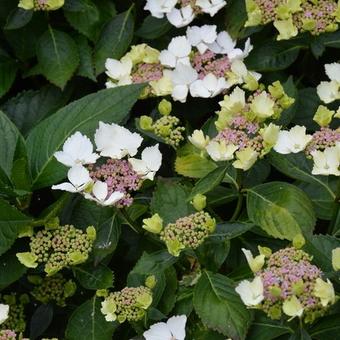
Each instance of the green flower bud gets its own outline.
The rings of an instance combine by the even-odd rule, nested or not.
[[[268,89],[271,95],[276,99],[278,99],[282,97],[285,93],[284,89],[280,82],[281,81],[277,81],[273,83],[274,84],[268,86]]]
[[[330,110],[326,107],[322,105],[320,105],[317,110],[317,111],[314,116],[313,119],[319,126],[323,127],[327,126],[331,123],[333,115],[335,114],[335,111]]]
[[[185,249],[185,247],[179,240],[175,239],[176,240],[167,240],[166,243],[167,248],[169,253],[174,256],[177,257],[180,255],[181,250]]]
[[[108,295],[108,290],[106,289],[100,289],[96,291],[96,296],[101,297],[107,297]]]
[[[292,285],[292,290],[294,294],[298,296],[303,293],[304,289],[304,284],[303,280],[300,280],[296,282]]]
[[[96,238],[96,229],[92,226],[90,226],[86,228],[86,233],[89,239],[89,240],[94,241]]]
[[[340,247],[338,247],[332,250],[332,265],[334,270],[336,271],[340,270]]]
[[[172,106],[171,102],[170,102],[165,99],[164,99],[159,103],[158,108],[158,109],[161,115],[166,116],[170,114],[172,110]]]
[[[265,256],[265,258],[269,258],[272,254],[272,250],[270,248],[266,247],[258,246],[258,249],[260,254]]]
[[[29,268],[36,268],[38,265],[37,261],[38,257],[34,254],[30,252],[25,252],[21,253],[17,253],[16,256],[21,263],[25,266]]]
[[[149,289],[153,289],[155,286],[157,282],[156,277],[153,275],[151,275],[147,277],[145,283],[146,287],[151,288]]]
[[[143,309],[147,309],[151,304],[153,299],[152,300],[152,295],[146,292],[138,296],[137,297],[137,306]]]
[[[140,117],[139,124],[141,129],[147,131],[153,131],[153,119],[151,117],[143,115],[143,116]]]
[[[58,217],[56,217],[49,219],[45,224],[45,228],[48,230],[52,230],[56,229],[60,227],[60,221]]]
[[[65,298],[73,296],[75,294],[77,287],[76,283],[74,281],[70,280],[66,282],[64,286],[64,294]]]
[[[197,211],[199,211],[203,210],[206,206],[206,196],[201,194],[196,194],[191,202],[194,207]]]
[[[40,276],[36,275],[28,275],[27,278],[29,282],[35,285],[41,284],[43,280]]]
[[[144,229],[152,233],[158,234],[162,231],[163,227],[163,221],[161,217],[160,217],[158,213],[155,213],[151,218],[143,219],[143,229]]]
[[[276,286],[271,286],[269,290],[271,295],[275,297],[280,297],[281,293],[282,292],[280,288]]]
[[[278,101],[279,105],[284,109],[288,109],[290,106],[294,104],[295,100],[294,98],[287,96],[289,95],[284,94]]]
[[[88,259],[88,255],[80,252],[81,251],[75,251],[68,254],[68,258],[70,262],[71,265],[77,265],[83,263]]]
[[[302,234],[297,234],[293,239],[293,244],[294,248],[299,249],[301,249],[305,244],[305,239]]]
[[[20,229],[19,235],[18,233],[18,238],[29,237],[33,236],[33,227],[29,225],[27,225],[23,227]]]

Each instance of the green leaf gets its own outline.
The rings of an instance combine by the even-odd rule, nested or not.
[[[26,25],[32,18],[33,14],[33,10],[26,10],[19,8],[15,8],[10,14],[7,19],[7,21],[6,25],[3,29],[10,30],[17,29],[22,27]]]
[[[111,340],[114,332],[118,325],[113,322],[107,322],[104,317],[104,315],[100,312],[101,306],[100,300],[95,295],[93,298],[87,301],[78,307],[73,313],[69,319],[66,330],[66,338],[69,340],[79,340],[79,336],[83,340],[92,340],[96,339],[105,340]]]
[[[229,240],[237,237],[247,232],[253,228],[254,224],[249,223],[235,222],[224,222],[226,223],[221,223],[217,224],[215,232],[209,237],[214,238],[219,238]]]
[[[102,264],[97,265],[99,266],[94,266],[90,264],[87,264],[82,266],[75,266],[73,269],[76,278],[82,286],[86,289],[94,290],[101,289],[105,289],[113,287],[113,283],[114,277],[113,272],[109,268]]]
[[[16,281],[27,272],[27,268],[19,262],[17,258],[13,252],[8,252],[6,253],[0,257],[0,290],[2,290]]]
[[[340,316],[339,312],[338,314],[330,315],[323,318],[319,320],[315,323],[313,325],[309,330],[309,332],[312,338],[318,340],[323,340],[328,338],[330,339],[334,338],[335,334],[339,334],[340,330],[340,324],[339,322]]]
[[[64,8],[64,13],[67,20],[73,28],[94,42],[99,32],[100,25],[100,14],[98,9],[96,5],[92,1],[88,0],[82,0],[81,6],[81,10],[73,11],[75,10],[69,10]]]
[[[159,180],[157,186],[156,190],[154,191],[151,203],[151,209],[153,214],[158,213],[161,217],[165,225],[169,223],[174,222],[181,217],[187,216],[194,212],[194,209],[188,201],[189,194],[187,188],[175,181],[167,180]]]
[[[193,301],[195,310],[205,326],[206,326],[236,340],[246,338],[247,331],[251,321],[251,315],[250,311],[246,309],[235,289],[233,281],[220,274],[214,274],[205,270],[195,287]]]
[[[86,37],[82,36],[79,35],[75,40],[77,43],[79,51],[80,59],[80,63],[78,71],[78,75],[85,77],[96,82],[97,81],[94,72],[94,66],[92,56],[92,50],[88,43]]]
[[[30,90],[21,92],[16,96],[8,100],[2,107],[3,111],[7,114],[24,136],[36,125],[43,119],[55,112],[64,105],[65,105],[69,98],[71,93],[69,89],[63,92],[59,89],[51,85],[47,85],[36,91]]]
[[[332,250],[340,246],[340,240],[333,236],[327,235],[314,235],[306,239],[307,241],[304,247],[304,250],[313,256],[313,262],[318,266],[325,272],[329,272],[333,271],[332,262]]]
[[[31,222],[31,218],[30,218],[22,213],[13,206],[12,206],[4,200],[0,198],[0,255],[6,252],[12,246],[16,239],[20,229],[26,226]]]
[[[49,304],[42,304],[35,310],[31,318],[30,325],[30,339],[33,340],[37,339],[40,336],[45,332],[51,323],[53,319],[53,305]]]
[[[296,44],[293,38],[291,40],[282,42],[270,41],[259,44],[252,50],[248,56],[245,61],[248,69],[257,71],[261,72],[265,72],[281,70],[285,69],[295,62],[298,56],[301,47],[304,47],[300,44]]]
[[[167,315],[171,312],[174,307],[176,300],[176,292],[178,287],[177,276],[176,270],[172,266],[170,267],[164,271],[166,284],[163,295],[162,296],[159,303],[158,303],[157,307],[163,314]]]
[[[272,182],[260,185],[247,190],[247,208],[249,219],[259,226],[270,235],[276,238],[292,240],[296,234],[301,233],[308,236],[312,233],[316,220],[312,204],[304,192],[292,185],[282,182]]]
[[[68,137],[77,131],[92,136],[98,125],[98,121],[111,122],[118,123],[125,118],[132,106],[138,98],[143,85],[130,85],[111,89],[106,89],[84,97],[72,103],[61,109],[56,113],[44,120],[33,129],[28,136],[27,143],[28,153],[30,161],[34,187],[41,188],[55,183],[63,179],[66,173],[65,168],[54,159],[54,153],[62,148],[63,144]]]
[[[216,207],[227,204],[228,203],[233,201],[238,198],[238,193],[233,190],[229,188],[222,186],[216,186],[214,190],[208,193],[207,194],[207,201],[209,205],[209,206]]]
[[[225,15],[226,31],[235,39],[239,37],[239,33],[243,30],[244,26],[245,23],[247,19],[247,15],[245,3],[244,1],[235,0],[231,0],[230,2],[229,0],[225,9]]]
[[[17,67],[16,62],[7,55],[8,54],[1,49],[0,50],[0,98],[9,91],[15,79],[17,71]]]
[[[149,40],[157,39],[167,33],[172,27],[172,26],[166,18],[159,19],[149,15],[144,20],[141,26],[136,32],[135,34],[140,37]]]
[[[107,58],[112,58],[117,59],[121,58],[128,48],[129,47],[133,37],[134,23],[132,12],[132,6],[129,10],[116,16],[112,20],[107,23],[102,31],[99,39],[96,45],[94,57],[95,63],[96,75],[100,74],[104,71],[105,67],[105,62]]]
[[[188,196],[188,201],[192,200],[196,194],[204,194],[213,190],[216,186],[220,184],[224,178],[227,170],[227,166],[220,166],[208,174],[197,182],[191,192],[189,198]]]
[[[79,55],[77,46],[73,39],[68,34],[53,29],[49,26],[47,31],[42,36],[39,40],[37,46],[37,56],[40,67],[42,73],[50,82],[63,89],[68,81],[71,79],[79,64]]]
[[[6,115],[0,110],[0,143],[1,147],[0,160],[0,167],[4,172],[10,180],[14,160],[15,158],[15,153],[16,149],[19,139],[22,139],[20,133],[16,127]]]

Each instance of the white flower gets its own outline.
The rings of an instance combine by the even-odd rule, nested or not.
[[[171,11],[175,6],[177,2],[177,0],[147,0],[147,2],[144,8],[144,10],[146,10],[150,11],[151,15],[154,17],[159,18],[163,18],[165,14],[171,12]]]
[[[63,151],[59,151],[54,154],[55,158],[61,163],[69,167],[71,167],[77,164],[90,164],[95,163],[99,156],[95,153],[93,153],[93,146],[90,140],[87,136],[83,135],[79,132],[77,132],[69,137],[65,142],[63,146]]]
[[[245,97],[245,91],[238,87],[236,87],[230,95],[228,95],[224,96],[224,100],[220,102],[219,103],[224,112],[228,114],[234,114],[241,111],[245,106],[246,102]]]
[[[327,104],[332,102],[338,99],[340,99],[340,93],[339,89],[340,85],[337,81],[332,81],[328,82],[324,81],[317,86],[317,93],[319,97],[323,102]]]
[[[238,149],[238,146],[231,144],[226,145],[225,141],[212,141],[207,145],[206,149],[210,157],[215,161],[227,161],[233,159],[235,151]]]
[[[289,321],[295,317],[301,317],[303,313],[304,309],[298,298],[294,295],[284,301],[282,307],[283,311],[286,315],[291,317],[289,320]]]
[[[255,273],[262,269],[263,266],[265,262],[265,255],[261,254],[257,256],[254,258],[250,250],[248,250],[243,248],[241,249],[245,256],[247,260],[249,266],[252,271],[253,272]]]
[[[199,149],[204,150],[207,146],[209,142],[210,139],[209,136],[205,136],[202,130],[194,130],[193,134],[192,135],[188,137],[189,141],[196,147]]]
[[[97,146],[97,151],[100,151],[100,155],[105,157],[109,157],[117,159],[120,159],[127,155],[132,156],[136,155],[137,151],[143,140],[143,138],[137,133],[132,133],[127,129],[123,127],[116,124],[107,124],[99,121],[99,127],[96,131],[95,136],[95,142]]]
[[[211,18],[212,17],[222,8],[226,5],[226,1],[222,0],[197,0],[196,2],[196,6],[200,7],[202,11],[202,12],[210,14]]]
[[[312,175],[331,175],[340,176],[339,165],[340,167],[340,141],[335,146],[326,148],[323,152],[317,150],[310,152],[313,158],[314,164],[312,171]]]
[[[190,65],[189,56],[192,48],[190,43],[185,36],[179,36],[172,39],[168,46],[168,50],[162,50],[159,56],[159,59],[162,65],[175,68],[179,62],[185,64]]]
[[[0,324],[4,323],[7,319],[9,314],[9,305],[5,304],[0,304]]]
[[[167,322],[160,322],[152,325],[149,330],[145,331],[143,334],[146,340],[184,340],[186,335],[185,328],[186,323],[187,319],[186,315],[179,316],[174,316],[169,318]]]
[[[297,153],[303,151],[308,143],[311,141],[312,137],[311,135],[306,134],[306,127],[302,126],[296,125],[288,131],[280,131],[279,133],[277,142],[274,148],[275,151],[281,154]]]
[[[208,48],[208,45],[213,43],[217,37],[216,26],[217,25],[205,25],[200,27],[196,26],[188,27],[186,32],[187,38],[191,45],[197,47],[197,48],[202,55]]]
[[[202,79],[198,79],[191,84],[190,87],[190,93],[193,97],[210,98],[214,97],[219,94],[224,90],[228,88],[228,85],[225,79],[226,78],[217,78],[214,74],[210,73],[209,73]]]
[[[130,158],[128,159],[134,170],[139,175],[144,179],[148,179],[153,180],[156,173],[159,169],[161,165],[162,161],[162,155],[159,149],[159,143],[154,146],[145,148],[141,155],[141,159]]]
[[[338,63],[332,63],[330,64],[325,64],[325,70],[326,74],[329,78],[331,80],[338,81],[336,82],[340,83],[340,64]]]
[[[111,87],[123,85],[127,85],[132,83],[131,77],[132,65],[133,67],[132,62],[129,58],[125,58],[120,61],[115,59],[108,58],[105,63],[106,70],[106,74],[112,79],[117,81],[116,83],[111,81],[112,82],[108,81],[106,85],[108,88]]]
[[[124,193],[122,193],[117,191],[113,192],[108,198],[108,188],[107,183],[99,181],[96,181],[93,186],[92,191],[92,195],[88,193],[85,193],[84,196],[87,199],[92,200],[104,206],[109,206],[114,204],[124,197]]]
[[[334,304],[336,300],[335,292],[334,289],[333,285],[329,279],[327,279],[327,282],[323,281],[321,278],[317,278],[316,281],[314,288],[314,295],[319,298],[323,307],[325,307],[329,304]]]
[[[252,282],[247,280],[244,280],[239,283],[235,290],[240,296],[242,300],[245,305],[250,307],[255,306],[262,302],[264,298],[264,294],[263,296],[264,291],[263,284],[261,278],[262,277],[257,276]]]
[[[241,169],[245,171],[249,170],[254,164],[256,161],[259,155],[259,153],[254,150],[250,147],[248,147],[240,151],[236,152],[236,156],[237,160],[233,162],[233,166],[238,169]]]
[[[171,12],[167,14],[168,21],[173,25],[178,28],[183,27],[187,25],[192,22],[195,17],[195,13],[190,5],[178,9],[174,7]]]
[[[52,188],[54,190],[62,190],[67,191],[72,193],[81,192],[92,182],[88,170],[80,164],[77,164],[70,168],[67,175],[68,177],[69,182],[65,182],[57,185],[53,185]]]
[[[185,102],[187,97],[190,85],[199,77],[195,69],[193,69],[191,65],[186,65],[179,63],[175,69],[171,71],[170,76],[174,85],[173,89],[172,94],[173,99],[179,101],[183,103]]]
[[[255,96],[250,105],[250,109],[257,117],[262,118],[267,118],[271,117],[274,113],[274,109],[275,103],[269,96],[266,92],[263,92],[259,95]]]

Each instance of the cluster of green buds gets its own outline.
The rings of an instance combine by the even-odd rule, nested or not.
[[[25,331],[26,327],[25,312],[25,306],[29,301],[28,295],[24,294],[18,296],[14,294],[4,295],[1,298],[1,302],[5,303],[5,304],[9,305],[9,315],[5,322],[1,324],[0,329],[4,331],[5,330],[11,330],[15,332],[21,333]]]
[[[148,277],[144,286],[134,287],[126,287],[119,291],[111,293],[104,292],[105,298],[101,304],[102,306],[101,311],[107,322],[116,321],[120,323],[127,321],[131,322],[138,321],[144,318],[146,311],[152,303],[152,288],[154,287],[155,283],[154,277]],[[97,295],[103,296],[103,291],[98,291]]]
[[[143,228],[152,233],[159,234],[161,239],[166,245],[169,253],[175,256],[179,256],[181,251],[187,248],[195,249],[202,244],[206,237],[207,237],[214,232],[216,224],[215,219],[210,216],[207,212],[199,211],[199,212],[177,219],[176,222],[167,224],[163,229],[163,221],[159,215],[155,214],[150,218],[143,220]]]
[[[40,264],[45,264],[44,269],[48,276],[53,275],[65,267],[76,265],[83,263],[87,260],[92,249],[93,243],[96,237],[96,231],[94,227],[90,226],[84,231],[76,228],[72,225],[67,225],[63,226],[59,226],[55,229],[44,229],[39,231],[30,238],[30,252],[18,253],[16,255],[20,262],[28,268],[35,268]]]
[[[323,280],[323,274],[319,268],[311,263],[312,258],[309,254],[302,250],[297,248],[303,246],[304,242],[302,235],[294,239],[292,247],[284,248],[271,254],[271,249],[259,247],[260,255],[253,257],[252,253],[248,250],[242,249],[247,259],[249,266],[255,275],[255,279],[251,282],[246,280],[241,282],[236,289],[244,303],[250,307],[263,310],[271,319],[278,320],[284,315],[292,319],[297,316],[306,323],[312,323],[317,318],[322,316],[326,313],[329,306],[335,303],[336,298],[333,286],[329,279]]]
[[[248,20],[245,25],[247,27],[251,26],[264,25],[272,21],[275,27],[279,31],[278,40],[289,39],[295,36],[300,32],[309,32],[314,35],[326,32],[333,32],[337,30],[340,19],[340,5],[333,0],[250,0],[246,0],[246,7],[248,16]]]
[[[183,133],[186,129],[182,126],[180,126],[180,120],[176,117],[171,115],[172,107],[171,103],[163,98],[158,107],[161,117],[154,121],[151,117],[147,116],[142,116],[140,119],[140,126],[143,130],[154,133],[158,137],[162,139],[166,144],[170,145],[176,149],[183,140],[184,140]]]
[[[31,293],[34,298],[44,304],[48,303],[53,302],[62,307],[66,306],[66,299],[74,295],[76,289],[76,285],[74,281],[70,280],[67,280],[59,273],[51,277],[47,277],[43,278],[39,276],[28,276],[29,281],[35,285],[34,289]]]
[[[60,8],[64,5],[64,0],[20,0],[18,7],[26,10],[43,11],[49,11],[56,10]]]

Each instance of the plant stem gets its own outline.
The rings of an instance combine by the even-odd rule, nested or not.
[[[239,193],[238,198],[237,204],[234,212],[230,220],[230,222],[234,222],[239,216],[241,212],[242,208],[243,198],[243,194],[241,193]]]

